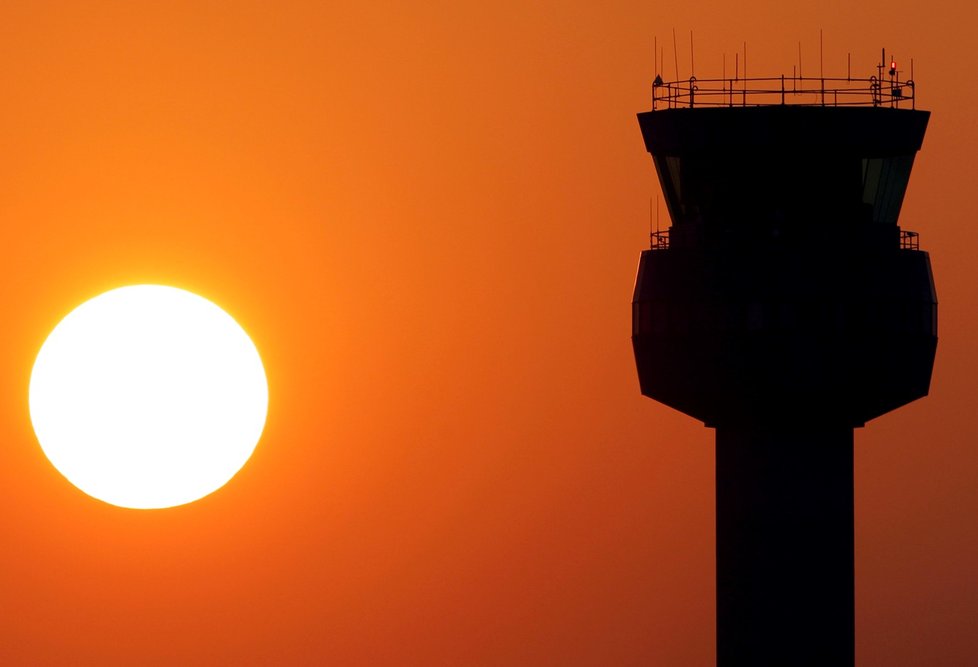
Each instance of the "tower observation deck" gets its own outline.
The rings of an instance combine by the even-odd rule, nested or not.
[[[637,115],[646,146],[653,159],[672,223],[667,231],[653,233],[651,248],[642,253],[634,292],[632,341],[642,393],[716,428],[717,659],[719,667],[780,665],[854,666],[853,471],[853,428],[927,394],[937,343],[937,303],[928,254],[919,249],[919,237],[897,225],[915,154],[921,147],[930,112],[917,110],[913,80],[901,82],[895,65],[870,79],[766,79],[663,82],[656,76],[651,110]]]

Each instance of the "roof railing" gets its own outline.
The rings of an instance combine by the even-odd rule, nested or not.
[[[896,71],[887,78],[872,76],[866,79],[817,77],[784,77],[701,79],[691,76],[688,80],[664,81],[658,75],[652,85],[652,110],[679,108],[794,105],[805,106],[861,106],[902,108],[906,107],[915,108],[915,84],[912,79],[901,81]]]

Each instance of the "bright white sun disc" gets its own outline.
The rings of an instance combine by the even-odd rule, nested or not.
[[[212,302],[185,290],[159,285],[137,285],[110,290],[78,306],[56,326],[42,346],[33,367],[29,391],[30,416],[37,438],[47,458],[71,483],[89,495],[118,506],[144,509],[170,507],[192,502],[225,485],[249,459],[261,435],[267,414],[268,390],[263,364],[253,342],[235,320]]]

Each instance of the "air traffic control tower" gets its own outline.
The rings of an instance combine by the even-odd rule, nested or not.
[[[900,229],[898,218],[916,152],[921,146],[930,112],[916,110],[913,78],[902,82],[894,62],[869,79],[783,79],[654,81],[652,110],[637,115],[647,149],[651,153],[671,219],[669,230],[653,233],[651,248],[642,252],[633,299],[633,345],[642,393],[716,428],[716,557],[717,663],[719,667],[854,666],[853,429],[927,394],[937,342],[936,296],[928,255],[919,249],[917,233]]]

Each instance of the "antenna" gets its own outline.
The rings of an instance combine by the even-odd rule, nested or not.
[[[694,31],[690,30],[690,52],[691,72],[691,76],[695,76],[694,58],[693,37],[693,32]]]
[[[653,208],[652,197],[649,198],[649,211],[650,249],[655,249],[663,246],[660,236],[659,217],[659,197],[657,193],[655,200],[655,214],[653,217]]]
[[[824,30],[820,29],[819,53],[820,57],[820,79],[824,79],[824,74],[823,51],[823,31]]]
[[[650,239],[654,245],[654,235],[657,230],[655,227],[653,220],[653,205],[652,201],[653,199],[650,195],[649,202],[649,219]]]
[[[678,66],[678,53],[677,48],[675,28],[673,28],[672,32],[673,36],[674,56],[675,71],[676,77],[676,81],[680,81]]]
[[[824,107],[825,101],[824,69],[823,60],[823,32],[820,28],[819,41],[820,74],[821,103]]]

